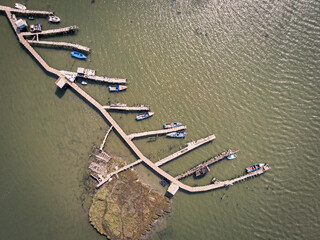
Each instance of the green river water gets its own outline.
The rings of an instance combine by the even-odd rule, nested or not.
[[[211,171],[199,181],[190,176],[182,181],[192,186],[208,184],[213,176],[222,179],[230,179],[242,174],[247,166],[261,162],[270,164],[271,170],[259,177],[224,189],[198,194],[189,194],[180,190],[174,197],[172,213],[153,229],[148,238],[157,240],[208,239],[318,239],[320,235],[320,169],[319,164],[320,144],[320,2],[316,0],[239,0],[163,0],[77,0],[62,1],[29,0],[24,2],[29,9],[52,10],[63,20],[59,25],[51,25],[44,19],[34,20],[46,29],[62,26],[77,25],[80,29],[77,34],[49,38],[54,40],[75,42],[93,49],[86,62],[71,58],[70,51],[44,48],[35,48],[53,68],[75,71],[78,66],[95,69],[97,74],[128,79],[128,89],[125,93],[109,94],[105,85],[90,82],[84,89],[102,104],[116,102],[149,104],[156,115],[146,121],[136,122],[134,114],[111,113],[126,133],[130,133],[161,128],[164,122],[178,121],[187,125],[187,138],[183,140],[160,138],[153,142],[143,139],[134,141],[142,152],[154,162],[178,150],[190,141],[215,134],[216,140],[162,167],[174,176],[227,149],[240,150],[237,160],[223,161],[211,167]],[[5,240],[28,239],[75,239],[79,240],[104,239],[88,224],[88,208],[91,202],[89,191],[94,182],[88,176],[89,155],[94,144],[99,146],[109,126],[95,110],[70,89],[59,91],[54,83],[56,79],[44,71],[19,43],[3,13],[0,17],[0,68],[1,72],[0,105],[0,238]],[[106,149],[112,155],[121,156],[131,163],[136,159],[113,131],[107,140]],[[142,165],[137,168],[142,179],[156,189],[166,192],[159,184],[160,178]],[[14,1],[0,0],[1,5],[14,5]]]

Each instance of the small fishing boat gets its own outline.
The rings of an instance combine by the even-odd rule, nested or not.
[[[178,138],[183,138],[187,135],[186,134],[184,131],[177,131],[175,132],[174,132],[166,134],[167,137]]]
[[[136,116],[136,120],[142,120],[150,117],[155,113],[151,112],[143,112],[145,113],[137,114]]]
[[[170,123],[166,123],[162,126],[166,129],[168,129],[180,126],[182,125],[182,123],[172,122]]]
[[[27,9],[26,6],[20,3],[15,3],[15,8],[22,10],[26,10]]]
[[[61,20],[59,17],[55,16],[49,16],[48,21],[52,23],[59,23]]]
[[[233,155],[230,155],[226,158],[229,160],[234,159],[238,156],[235,154],[231,154]]]
[[[74,51],[72,51],[71,54],[73,57],[80,59],[86,59],[87,58],[84,54]]]
[[[214,177],[211,182],[212,184],[219,183],[219,180],[218,179]]]
[[[246,168],[246,172],[249,173],[257,170],[260,169],[260,165],[262,164],[255,164]]]
[[[112,92],[117,92],[122,91],[128,88],[127,87],[127,86],[116,84],[114,85],[110,85],[109,87],[109,91]]]
[[[85,81],[81,81],[81,84],[85,86],[87,85],[87,82]]]
[[[29,16],[28,18],[29,20],[33,20],[36,19],[32,16]]]

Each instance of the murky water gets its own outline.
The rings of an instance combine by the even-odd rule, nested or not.
[[[177,193],[173,199],[173,213],[150,234],[152,239],[317,239],[320,233],[320,198],[318,157],[320,153],[319,143],[320,125],[319,75],[320,71],[320,2],[316,0],[224,1],[138,1],[60,1],[49,2],[28,0],[26,5],[31,9],[53,10],[63,20],[59,26],[78,25],[81,29],[76,35],[51,38],[60,41],[70,41],[89,46],[92,50],[87,62],[71,59],[69,51],[37,48],[38,52],[52,66],[58,69],[73,70],[80,66],[96,69],[98,74],[129,79],[128,92],[110,95],[104,85],[90,84],[84,89],[101,103],[117,102],[150,104],[156,115],[145,121],[135,123],[134,114],[111,113],[127,133],[161,128],[163,122],[178,121],[188,125],[188,137],[184,140],[176,140],[160,137],[154,143],[144,139],[134,141],[153,162],[178,150],[186,143],[214,133],[216,140],[162,167],[171,174],[176,175],[228,148],[240,150],[237,160],[221,162],[211,167],[210,174],[199,180],[190,177],[182,181],[193,186],[208,184],[213,176],[223,180],[243,174],[245,168],[253,163],[266,162],[273,168],[262,176],[225,189],[199,194]],[[85,102],[70,90],[57,92],[53,77],[46,74],[19,44],[5,16],[0,15],[0,55],[1,82],[0,95],[0,210],[0,231],[2,239],[102,239],[88,223],[88,196],[86,189],[88,158],[93,144],[99,145],[108,127],[107,123]],[[107,151],[134,161],[130,152],[112,132],[107,142]],[[140,175],[152,186],[160,189],[157,176],[143,166],[138,166]],[[56,27],[41,19],[33,22],[41,23],[45,29]],[[2,5],[13,5],[14,1],[0,0]]]

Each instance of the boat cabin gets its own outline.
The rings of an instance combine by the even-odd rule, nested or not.
[[[200,177],[206,174],[206,173],[210,171],[211,170],[207,167],[209,166],[206,166],[202,167],[196,170],[195,175],[196,177]]]
[[[25,20],[21,19],[20,19],[16,21],[15,22],[15,26],[16,24],[17,28],[21,30],[27,27],[28,26]]]
[[[41,32],[42,30],[41,29],[41,25],[39,24],[34,24],[36,25],[31,25],[30,28],[30,32],[33,33]]]

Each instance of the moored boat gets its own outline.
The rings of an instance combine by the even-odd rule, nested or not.
[[[174,132],[166,134],[167,137],[178,138],[183,138],[187,135],[186,134],[184,131],[177,131],[175,132]]]
[[[85,86],[87,85],[87,82],[85,81],[81,81],[81,84]]]
[[[65,77],[72,82],[74,82],[76,78],[76,75],[70,74],[65,74]]]
[[[228,160],[234,159],[238,156],[236,154],[232,154],[227,157]]]
[[[128,88],[127,87],[127,86],[116,84],[112,85],[109,86],[109,91],[112,92],[117,92],[122,91]]]
[[[142,120],[150,117],[155,113],[151,112],[146,112],[142,113],[136,115],[136,120]]]
[[[214,176],[211,182],[213,184],[219,183],[219,180],[216,178]]]
[[[71,54],[73,57],[80,59],[86,59],[87,58],[84,54],[74,51],[72,51]]]
[[[59,23],[61,20],[59,17],[55,16],[49,16],[48,21],[52,23]]]
[[[170,123],[166,123],[162,126],[166,129],[168,129],[180,126],[182,125],[182,123],[172,122]]]
[[[32,16],[29,16],[28,18],[29,20],[33,20],[36,19]]]
[[[15,3],[15,8],[22,10],[26,10],[27,9],[26,6],[20,3]]]
[[[259,165],[265,165],[263,164],[255,164],[246,168],[246,172],[249,173],[257,170],[260,169],[261,166]]]

